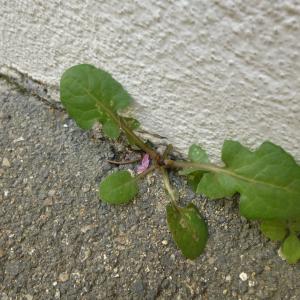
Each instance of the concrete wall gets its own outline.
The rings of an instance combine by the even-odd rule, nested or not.
[[[0,67],[4,73],[13,68],[43,82],[55,90],[63,70],[75,64],[84,62],[94,64],[112,73],[134,97],[137,103],[135,112],[146,130],[166,137],[182,151],[186,150],[191,143],[201,143],[215,159],[219,155],[224,138],[236,139],[254,148],[267,138],[283,146],[300,160],[300,2],[291,0],[271,1],[263,0],[243,1],[155,0],[148,1],[84,0],[63,1],[57,0],[0,0],[1,17],[0,22]]]

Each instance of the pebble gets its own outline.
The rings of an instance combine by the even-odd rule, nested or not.
[[[24,137],[22,137],[22,136],[18,138],[13,140],[13,144],[14,143],[20,142],[25,140]]]
[[[58,289],[56,289],[55,296],[54,295],[55,299],[60,299],[60,290]]]
[[[250,279],[248,283],[249,287],[251,287],[255,286],[255,281],[251,280]]]
[[[4,255],[5,257],[5,251],[4,250],[0,248],[0,257],[1,259]]]
[[[85,193],[89,191],[90,191],[90,186],[88,185],[86,185],[82,187],[82,191]]]
[[[239,274],[239,278],[243,281],[246,281],[248,279],[248,275],[244,272],[243,272]]]
[[[164,245],[168,245],[168,241],[167,240],[163,240],[162,243]]]
[[[209,257],[208,262],[210,265],[214,263],[216,259],[213,257]]]
[[[53,205],[53,201],[52,198],[46,198],[43,203],[43,206],[52,206]]]
[[[58,280],[61,282],[66,282],[69,278],[69,274],[65,272],[60,274],[59,275]]]
[[[9,168],[11,165],[9,161],[6,157],[4,157],[2,162],[2,166],[5,167]]]
[[[54,190],[50,190],[49,189],[48,194],[49,197],[53,197],[55,195],[56,191]]]
[[[228,275],[225,277],[225,281],[229,281],[227,282],[231,281],[231,277],[232,276]]]

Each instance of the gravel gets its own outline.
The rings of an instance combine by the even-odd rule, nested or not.
[[[18,89],[4,80],[0,80],[0,259],[0,299],[223,299],[300,299],[300,264],[290,266],[278,256],[278,244],[269,241],[259,233],[258,223],[248,221],[238,215],[237,199],[211,201],[193,194],[182,178],[172,177],[174,185],[178,188],[183,204],[193,201],[201,210],[209,225],[210,238],[204,254],[194,261],[184,259],[174,244],[166,226],[165,206],[168,202],[158,174],[154,174],[140,183],[140,194],[130,205],[112,206],[100,202],[97,195],[99,181],[115,169],[135,168],[135,165],[115,166],[108,163],[107,159],[126,159],[139,157],[139,153],[132,152],[122,141],[114,142],[104,138],[98,130],[83,132],[62,111],[51,108],[34,96]]]

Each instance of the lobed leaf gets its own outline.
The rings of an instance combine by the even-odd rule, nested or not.
[[[131,174],[127,171],[118,171],[106,177],[100,184],[99,189],[100,189],[99,194],[101,200],[108,203],[113,204],[123,204],[128,202],[132,200],[138,192],[137,178],[131,176]]]
[[[167,207],[167,218],[168,226],[175,241],[177,245],[180,249],[185,257],[190,259],[194,259],[198,257],[203,251],[207,242],[208,234],[207,226],[205,222],[201,216],[196,206],[191,203],[186,207],[182,208],[170,203]]]
[[[236,193],[240,193],[240,213],[248,219],[273,220],[283,220],[296,221],[300,220],[300,166],[295,161],[291,155],[286,152],[280,147],[268,142],[263,143],[256,151],[252,152],[237,142],[231,141],[225,141],[222,150],[222,159],[225,163],[225,167],[212,167],[209,173],[205,173],[198,185],[197,189],[197,193],[202,193],[211,198],[220,198],[232,195]]]
[[[90,129],[96,121],[104,124],[104,130],[105,134],[112,138],[118,138],[119,126],[117,111],[125,108],[131,103],[132,99],[123,87],[108,73],[91,65],[85,64],[80,64],[67,69],[62,76],[60,83],[60,93],[61,101],[68,113],[82,129]]]

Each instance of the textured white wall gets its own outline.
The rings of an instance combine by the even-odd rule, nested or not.
[[[264,0],[243,1],[155,0],[148,1],[84,0],[61,1],[57,0],[0,0],[1,17],[0,22],[0,67],[6,65],[17,69],[49,85],[57,85],[64,69],[79,63],[91,63],[112,73],[137,100],[136,114],[145,129],[166,137],[182,151],[186,151],[189,143],[200,143],[216,158],[219,154],[224,138],[234,138],[254,148],[267,138],[283,146],[300,160],[300,2],[291,0],[270,1]]]

